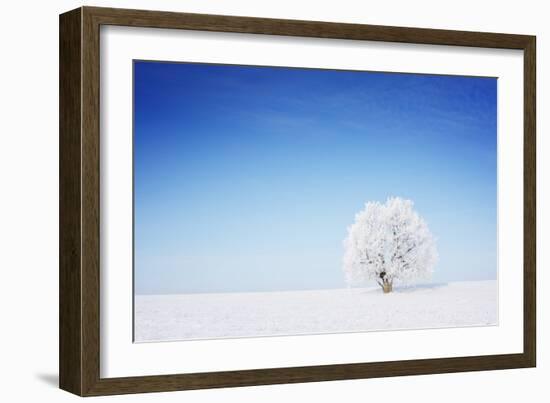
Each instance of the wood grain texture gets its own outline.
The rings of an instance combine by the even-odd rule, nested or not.
[[[99,26],[90,15],[87,9],[82,8],[82,102],[84,107],[81,112],[82,120],[82,231],[82,312],[82,338],[83,348],[82,387],[85,395],[91,391],[97,382],[100,372],[100,357],[99,353],[100,333],[100,170],[99,85]]]
[[[532,366],[536,366],[536,41],[535,37],[530,37],[524,49],[524,246],[524,352],[525,358]]]
[[[443,373],[505,369],[528,367],[523,354],[512,354],[477,357],[464,357],[367,363],[313,366],[204,373],[117,378],[106,378],[99,380],[95,387],[89,391],[89,396],[128,393],[138,393],[215,388],[249,386],[273,384],[313,382],[338,380],[372,378]]]
[[[80,264],[81,256],[81,168],[80,164],[81,154],[81,36],[80,32],[81,10],[78,9],[60,16],[59,60],[60,64],[59,91],[60,98],[59,131],[59,177],[60,183],[59,192],[59,225],[60,229],[59,240],[59,329],[60,336],[59,345],[59,383],[61,388],[76,394],[82,394],[81,381],[83,363],[81,354],[83,349],[82,341],[81,280],[82,273]]]
[[[477,47],[523,49],[530,36],[507,34],[399,27],[325,22],[246,17],[154,11],[85,7],[97,22],[107,25],[117,25],[210,31],[294,36],[324,38],[430,44],[470,46]]]
[[[531,367],[536,364],[536,273],[536,213],[535,112],[536,108],[535,83],[536,70],[535,41],[534,36],[455,31],[241,17],[84,7],[64,14],[60,18],[60,387],[81,396],[107,395],[114,394],[334,380]],[[99,33],[101,25],[115,25],[327,38],[517,49],[524,49],[524,204],[524,353],[514,354],[333,365],[120,378],[100,378],[100,259],[99,208],[100,204],[99,65]]]

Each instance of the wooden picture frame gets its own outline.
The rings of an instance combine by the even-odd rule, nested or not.
[[[536,363],[536,295],[535,278],[536,256],[536,133],[535,129],[536,91],[535,36],[319,22],[103,8],[82,7],[60,15],[60,317],[60,388],[81,396],[103,395],[320,381],[534,367]],[[100,226],[99,119],[100,29],[102,25],[160,28],[342,39],[524,50],[524,143],[523,300],[523,354],[510,354],[297,367],[115,378],[100,378],[100,283],[99,268]]]

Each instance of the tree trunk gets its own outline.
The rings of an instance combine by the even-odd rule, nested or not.
[[[388,281],[384,280],[386,281],[383,281],[382,288],[384,293],[388,293],[392,292],[393,286],[392,287],[392,282]]]

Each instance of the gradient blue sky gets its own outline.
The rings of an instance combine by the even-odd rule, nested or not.
[[[268,291],[346,287],[341,267],[342,242],[355,215],[370,200],[385,201],[389,195],[412,199],[437,239],[440,258],[432,281],[439,282],[496,278],[496,118],[497,79],[489,78],[195,64],[134,61],[134,148],[135,292],[140,294],[163,293]]]

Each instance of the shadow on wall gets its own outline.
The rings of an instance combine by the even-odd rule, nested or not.
[[[59,384],[59,377],[57,373],[53,374],[51,373],[47,374],[43,373],[38,373],[40,374],[35,374],[35,377],[44,383],[48,385],[53,387],[58,388]]]

